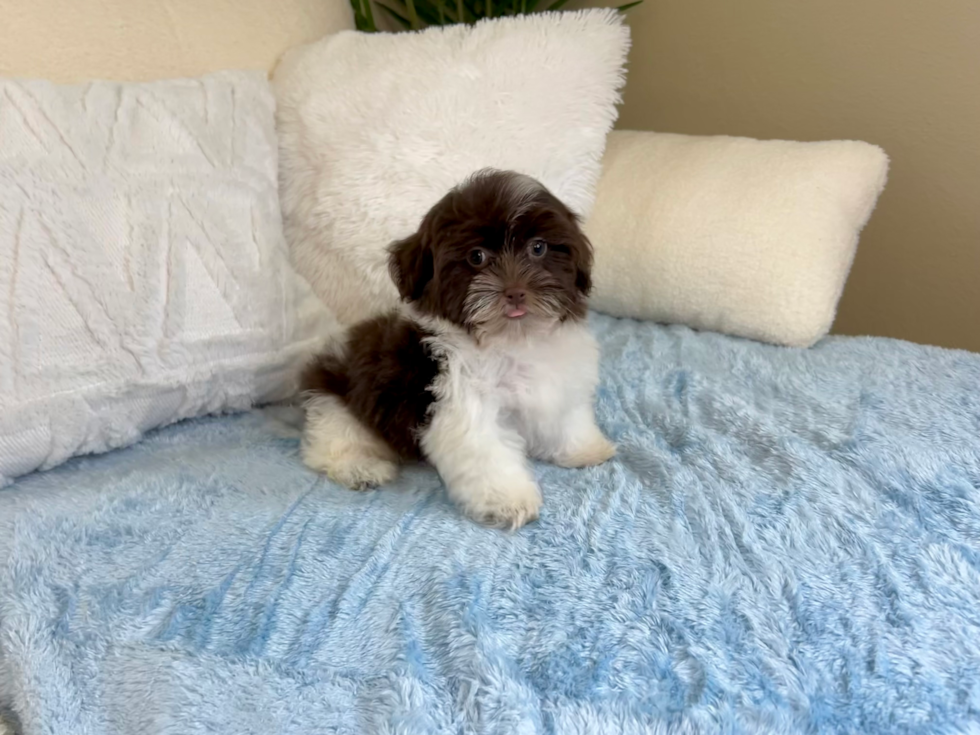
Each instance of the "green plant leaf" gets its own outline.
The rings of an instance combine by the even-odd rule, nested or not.
[[[403,26],[406,30],[411,29],[411,22],[404,16],[384,2],[377,1],[377,4],[382,10],[399,24]]]
[[[463,22],[475,23],[478,20],[484,17],[482,10],[480,6],[479,0],[463,0],[464,14]]]
[[[351,4],[353,11],[355,22],[355,26],[359,31],[368,32],[376,32],[377,28],[374,22],[370,0],[351,0]]]
[[[377,26],[374,17],[372,4],[372,0],[362,0],[365,10],[364,14],[368,25],[369,25],[371,32],[377,32]]]
[[[416,10],[414,0],[405,0],[406,5],[408,12],[408,17],[411,24],[411,29],[416,30],[421,27],[419,20],[419,17]]]
[[[563,8],[569,0],[454,0],[378,0],[374,0],[379,7],[403,29],[418,29],[430,26],[442,26],[453,23],[474,23],[484,18],[521,15],[547,11],[557,11]],[[371,0],[350,0],[354,13],[356,26],[360,30],[372,32],[378,30],[372,11]],[[641,4],[644,0],[632,0],[614,9],[624,12]]]
[[[421,27],[446,25],[448,22],[452,22],[453,12],[445,7],[445,0],[438,0],[434,3],[426,2],[420,2],[420,0],[415,0],[415,5]]]

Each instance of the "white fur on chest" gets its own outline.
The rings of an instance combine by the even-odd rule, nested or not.
[[[491,339],[480,345],[470,336],[460,331],[424,325],[437,333],[429,341],[435,353],[443,358],[443,373],[436,388],[438,397],[441,388],[448,394],[470,393],[494,404],[501,410],[521,414],[530,411],[538,413],[554,411],[571,398],[591,394],[598,379],[598,351],[595,339],[584,324],[576,322],[558,325],[551,330],[529,336],[504,336]]]
[[[524,451],[538,458],[552,458],[579,420],[591,424],[593,394],[598,378],[598,350],[594,337],[583,322],[569,322],[529,334],[504,334],[479,343],[473,337],[452,325],[422,318],[419,323],[434,334],[428,341],[435,354],[441,358],[441,371],[432,388],[437,399],[432,412],[452,414],[458,431],[478,431],[477,427],[497,426],[514,437]]]

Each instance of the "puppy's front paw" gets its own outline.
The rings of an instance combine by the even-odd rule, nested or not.
[[[355,490],[365,489],[385,484],[395,479],[398,472],[397,455],[383,440],[358,421],[335,396],[321,396],[307,403],[307,419],[301,446],[301,456],[305,464],[312,469],[328,476],[331,480]]]
[[[520,480],[508,486],[496,488],[488,487],[475,494],[461,493],[464,513],[477,522],[491,527],[514,531],[528,523],[538,519],[542,501],[540,492],[534,481]]]
[[[331,465],[326,471],[327,476],[336,482],[354,490],[365,490],[384,485],[394,480],[398,473],[398,466],[394,462],[374,456],[365,455],[363,456],[346,458]]]
[[[602,464],[616,455],[616,447],[598,431],[588,442],[580,446],[572,448],[561,453],[555,458],[555,463],[562,467],[571,468],[579,468]]]
[[[362,490],[386,484],[394,480],[399,472],[394,453],[378,443],[361,443],[340,441],[326,442],[309,441],[308,437],[301,445],[301,455],[305,464],[312,469],[324,474],[332,480],[351,489]]]

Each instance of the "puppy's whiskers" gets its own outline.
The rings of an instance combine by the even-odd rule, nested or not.
[[[476,327],[498,320],[504,320],[501,304],[503,289],[502,283],[495,275],[487,273],[478,275],[472,279],[470,286],[467,292],[464,308],[467,322]]]

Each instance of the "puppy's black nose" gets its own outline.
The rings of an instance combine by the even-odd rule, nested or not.
[[[505,291],[504,295],[508,303],[513,306],[520,306],[524,304],[526,297],[526,290],[522,288],[510,288]]]

